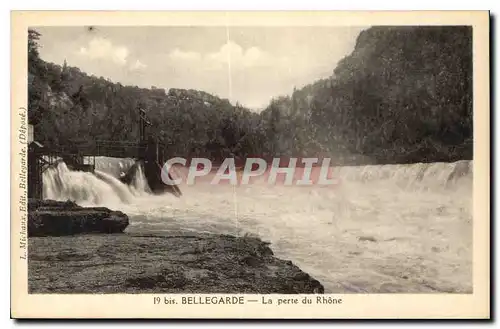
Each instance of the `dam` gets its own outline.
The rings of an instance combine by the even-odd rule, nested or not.
[[[68,141],[67,145],[46,147],[34,139],[32,126],[30,129],[30,141],[28,149],[28,198],[43,198],[44,181],[42,177],[45,171],[64,162],[64,166],[73,171],[88,172],[95,173],[95,157],[101,157],[127,159],[131,159],[136,163],[120,177],[123,183],[130,184],[139,167],[145,178],[149,189],[154,193],[160,193],[169,192],[179,197],[183,194],[177,186],[164,184],[161,177],[164,164],[166,160],[165,145],[152,135],[147,136],[146,127],[151,125],[143,109],[139,109],[140,115],[139,129],[140,127],[139,140],[136,142],[105,140],[77,141]]]

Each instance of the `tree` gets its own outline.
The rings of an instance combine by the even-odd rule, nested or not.
[[[30,73],[34,74],[38,73],[37,68],[38,68],[39,60],[39,44],[38,42],[40,38],[41,34],[35,30],[29,28],[28,33],[28,63],[30,64],[28,67]]]
[[[133,142],[138,140],[138,119],[135,110],[140,103],[147,110],[150,121],[149,134],[162,140],[168,156],[206,156],[219,161],[226,156],[271,155],[286,155],[331,156],[338,160],[338,164],[431,161],[451,161],[472,156],[472,33],[469,27],[383,27],[369,28],[359,35],[353,52],[338,63],[333,75],[292,91],[291,96],[281,96],[272,100],[265,110],[258,114],[238,103],[234,106],[226,99],[195,90],[170,89],[167,94],[162,88],[149,89],[122,85],[101,77],[90,76],[65,62],[62,66],[45,62],[39,58],[38,50],[40,34],[33,30],[29,31],[28,45],[29,75],[29,118],[41,117],[41,135],[48,143],[65,144],[71,139],[110,139]]]
[[[70,75],[66,60],[64,60],[64,61],[60,76],[60,82],[61,90],[69,91],[70,84],[69,86]],[[80,88],[79,92],[81,92],[81,89],[83,88]]]
[[[41,34],[32,29],[28,29],[28,73],[29,77],[28,82],[28,121],[33,124],[38,123],[48,106],[46,97],[47,89],[45,82],[46,72],[44,64],[39,57],[39,52],[38,50],[39,46],[38,41],[41,35]]]

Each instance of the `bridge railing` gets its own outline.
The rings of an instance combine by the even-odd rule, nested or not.
[[[66,145],[60,145],[43,148],[39,151],[44,155],[63,156],[101,156],[127,158],[141,158],[146,149],[146,146],[139,143],[118,141],[100,140],[93,141],[71,141]]]

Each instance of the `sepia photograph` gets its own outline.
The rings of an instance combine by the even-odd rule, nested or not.
[[[12,163],[19,172],[12,186],[20,196],[14,201],[20,227],[13,243],[19,255],[12,260],[24,262],[27,282],[23,283],[28,297],[91,295],[101,299],[111,295],[148,296],[149,306],[251,305],[286,307],[295,303],[334,307],[357,295],[403,295],[472,297],[476,293],[474,227],[480,220],[487,227],[490,216],[475,217],[476,175],[488,175],[489,152],[477,162],[477,127],[489,128],[487,98],[477,107],[475,46],[474,24],[374,24],[368,19],[339,24],[296,24],[297,19],[283,24],[235,23],[213,19],[209,25],[194,19],[186,25],[126,24],[40,24],[25,22],[24,39],[17,39],[27,52],[19,58],[23,70],[26,104],[13,104],[16,160]],[[480,16],[487,32],[488,12]],[[481,122],[476,122],[477,112],[483,112]],[[481,48],[488,57],[488,44]]]

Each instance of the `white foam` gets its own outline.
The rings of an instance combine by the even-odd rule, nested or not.
[[[134,193],[134,189],[142,190],[145,182],[143,172],[138,169],[139,179],[132,184],[130,201],[123,197],[122,183],[117,180],[102,180],[89,173],[75,173],[60,165],[57,169],[50,169],[44,176],[46,196],[62,200],[73,197],[77,202],[112,204],[130,216],[131,224],[127,230],[160,232],[181,230],[242,235],[246,233],[256,234],[272,243],[271,247],[278,257],[291,260],[324,284],[327,292],[383,292],[388,289],[404,292],[433,292],[440,291],[471,292],[472,286],[472,162],[462,161],[453,163],[342,167],[333,168],[341,184],[330,186],[269,186],[264,182],[243,186],[215,185],[205,184],[182,187],[183,196],[179,199],[169,194],[156,196],[146,193]]]

